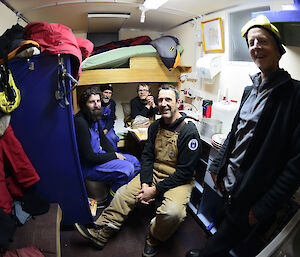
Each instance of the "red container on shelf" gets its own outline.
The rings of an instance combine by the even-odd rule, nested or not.
[[[203,118],[211,118],[211,113],[213,101],[211,100],[203,100],[202,108],[204,109],[202,109],[203,113]]]

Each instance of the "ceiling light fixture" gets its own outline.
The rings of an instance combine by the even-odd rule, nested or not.
[[[157,9],[168,1],[169,0],[145,0],[143,4],[142,5],[141,4],[139,8],[141,11],[140,23],[144,23],[145,19],[145,15],[146,11],[150,10]]]
[[[126,19],[130,18],[130,14],[128,13],[88,13],[88,18],[121,18]]]
[[[140,21],[142,23],[144,23],[145,19],[145,12],[149,9],[147,9],[142,5],[138,8],[141,10],[141,14]]]

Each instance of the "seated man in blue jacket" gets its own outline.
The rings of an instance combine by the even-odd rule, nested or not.
[[[114,127],[115,118],[116,104],[114,100],[112,98],[113,88],[111,84],[106,84],[108,85],[102,85],[100,88],[102,96],[101,102],[102,116],[100,120],[101,127],[103,128],[103,131],[106,136],[111,143],[115,151],[117,151],[117,144],[120,140],[118,136],[116,134],[113,125]]]
[[[140,169],[140,164],[136,157],[128,154],[121,154],[115,151],[104,133],[100,123],[101,114],[101,96],[97,89],[93,87],[86,89],[81,95],[79,100],[80,112],[75,115],[74,120],[76,137],[80,160],[84,178],[93,181],[103,181],[112,187],[111,188],[110,193],[112,198],[119,187],[127,183],[137,174]]]
[[[275,26],[264,16],[260,15],[247,23],[242,29],[242,34],[249,48],[249,53],[260,72],[251,76],[253,85],[245,88],[239,110],[233,122],[232,129],[217,156],[213,161],[209,168],[219,190],[223,193],[224,203],[224,214],[217,232],[206,243],[204,249],[191,249],[185,257],[221,257],[228,256],[229,251],[237,246],[251,234],[253,238],[257,231],[264,227],[270,227],[272,219],[284,206],[296,191],[300,183],[300,82],[292,79],[289,73],[279,67],[279,61],[285,50],[282,45],[279,32]],[[247,256],[256,256],[257,252],[249,253],[251,249],[247,249]]]

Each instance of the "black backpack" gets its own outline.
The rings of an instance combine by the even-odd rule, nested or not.
[[[20,43],[24,40],[24,36],[25,30],[21,25],[17,24],[15,25],[14,25],[9,29],[8,29],[4,32],[0,38],[0,59],[3,58],[7,57],[7,54],[19,46]]]

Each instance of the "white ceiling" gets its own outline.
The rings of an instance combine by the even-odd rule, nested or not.
[[[170,0],[157,10],[147,10],[146,15],[145,22],[141,24],[140,20],[141,12],[139,7],[145,0],[108,0],[104,1],[88,0],[60,1],[50,0],[6,0],[2,2],[7,4],[23,16],[30,22],[42,22],[60,23],[71,28],[74,33],[99,32],[117,32],[120,28],[129,29],[148,30],[160,32],[164,32],[171,28],[187,21],[195,17],[236,5],[250,1],[240,0]],[[130,13],[130,19],[110,18],[96,18],[88,19],[88,13]]]

